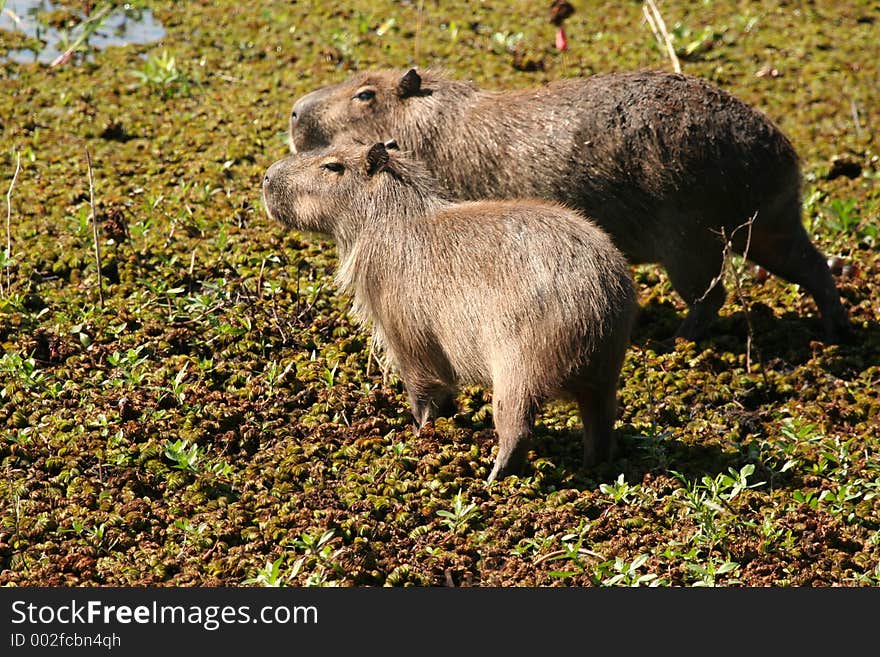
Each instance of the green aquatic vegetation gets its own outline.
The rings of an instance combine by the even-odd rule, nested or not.
[[[175,95],[188,94],[190,90],[191,79],[184,72],[178,69],[176,57],[164,50],[160,53],[153,53],[148,56],[141,69],[131,71],[131,74],[143,84],[152,90],[156,91],[162,96],[167,98]]]
[[[511,53],[515,52],[517,47],[524,38],[524,34],[521,32],[512,33],[508,32],[494,32],[490,38],[492,49],[496,54]]]
[[[445,525],[453,533],[457,533],[465,530],[473,523],[479,522],[481,515],[475,502],[466,503],[462,491],[459,490],[453,498],[451,509],[440,509],[435,513],[441,517],[441,523]]]
[[[633,269],[642,308],[619,387],[618,456],[596,469],[580,470],[580,426],[575,407],[564,401],[542,408],[524,476],[485,486],[495,449],[491,391],[472,386],[459,391],[450,414],[415,435],[405,392],[393,371],[385,371],[332,279],[339,263],[333,242],[285,230],[267,218],[259,196],[265,167],[289,153],[284,134],[292,101],[303,93],[373,66],[434,66],[487,87],[516,88],[580,74],[669,66],[665,53],[653,47],[638,3],[597,11],[582,4],[566,22],[568,51],[554,49],[554,27],[525,0],[508,3],[502,17],[492,3],[264,3],[254,13],[225,2],[187,6],[162,0],[149,6],[168,31],[161,43],[92,50],[60,67],[0,60],[0,103],[6,140],[0,148],[0,190],[8,190],[21,154],[9,215],[11,255],[0,269],[0,546],[0,583],[7,585],[678,586],[877,586],[880,377],[880,262],[872,229],[878,216],[877,165],[870,127],[878,124],[877,60],[863,57],[880,39],[868,2],[794,10],[764,0],[745,8],[718,3],[663,2],[666,25],[689,27],[676,41],[684,72],[704,76],[759,107],[782,126],[801,155],[805,175],[804,220],[820,249],[843,260],[836,279],[857,330],[853,343],[826,346],[813,303],[798,287],[734,263],[752,319],[750,363],[746,347],[749,331],[741,301],[732,293],[710,335],[700,343],[665,344],[684,311],[663,269],[647,264]],[[84,149],[92,154],[105,305],[99,305]],[[544,68],[516,68],[507,43],[518,46]],[[841,155],[860,176],[829,176]]]
[[[292,541],[292,549],[305,555],[296,560],[290,570],[282,579],[280,571],[282,557],[275,561],[267,564],[254,580],[246,580],[242,583],[259,583],[266,586],[278,586],[282,582],[299,582],[306,587],[334,586],[336,581],[331,576],[339,577],[345,573],[336,559],[342,551],[333,547],[332,543],[335,536],[335,530],[329,530],[322,533],[314,533],[304,532]]]
[[[687,542],[705,548],[709,553],[718,548],[723,550],[731,548],[733,537],[733,530],[737,522],[737,511],[732,505],[733,500],[745,490],[762,486],[764,482],[749,483],[748,480],[755,470],[754,464],[747,464],[738,471],[733,468],[728,468],[728,474],[720,473],[713,478],[707,475],[702,477],[700,481],[690,481],[680,473],[672,471],[673,475],[681,482],[683,487],[677,491],[681,509],[681,520],[693,524],[693,531]]]
[[[294,579],[299,572],[300,567],[295,567],[291,572],[284,574],[281,570],[283,563],[284,556],[283,555],[272,561],[267,562],[261,569],[259,569],[253,577],[247,578],[242,581],[242,585],[257,585],[267,587],[274,587],[287,586],[290,581]],[[301,560],[296,563],[301,565]]]
[[[697,564],[688,564],[688,568],[694,577],[692,586],[699,587],[716,586],[719,582],[719,576],[726,575],[735,575],[739,568],[739,564],[731,561],[710,560],[705,565]],[[728,585],[740,584],[740,582],[734,579],[725,578]]]
[[[165,445],[164,456],[174,463],[174,467],[183,470],[197,471],[197,467],[203,456],[198,445],[183,439],[178,439],[172,442],[170,441]]]
[[[605,483],[599,484],[599,490],[610,498],[613,504],[619,503],[628,504],[632,502],[634,498],[639,492],[639,485],[631,485],[624,480],[624,475],[622,472],[612,484]]]
[[[714,46],[715,41],[721,37],[721,33],[718,32],[710,25],[698,30],[693,30],[689,27],[681,24],[675,24],[671,31],[671,35],[674,41],[680,44],[676,49],[678,56],[691,57],[709,50]]]
[[[24,358],[20,353],[12,352],[7,352],[0,359],[0,372],[9,377],[10,383],[0,391],[0,396],[5,397],[11,396],[13,390],[17,387],[15,383],[29,390],[42,387],[46,376],[45,372],[37,368],[36,360],[32,357]]]
[[[600,586],[617,586],[638,587],[645,586],[654,587],[668,585],[668,580],[659,577],[653,573],[643,573],[639,572],[650,558],[650,554],[641,554],[629,563],[618,557],[612,562],[607,562],[597,565],[593,576],[597,579],[601,579]]]
[[[554,552],[546,553],[541,559],[551,562],[561,561],[566,570],[554,570],[549,573],[552,578],[566,579],[574,576],[592,572],[591,562],[602,559],[601,555],[584,546],[588,539],[588,532],[590,528],[590,524],[582,520],[576,529],[566,532],[560,536],[561,549]],[[599,569],[599,576],[605,574]]]

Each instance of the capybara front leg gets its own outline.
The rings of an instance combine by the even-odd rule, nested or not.
[[[411,379],[404,379],[411,410],[414,420],[414,430],[417,435],[424,426],[438,417],[439,410],[447,405],[451,394],[448,390],[419,380]]]
[[[704,245],[696,245],[691,253],[682,253],[679,258],[664,262],[673,287],[688,305],[687,314],[676,333],[676,337],[680,337],[690,341],[695,341],[701,338],[708,327],[715,319],[726,298],[726,291],[720,276],[723,262],[722,255],[722,245],[711,242]]]

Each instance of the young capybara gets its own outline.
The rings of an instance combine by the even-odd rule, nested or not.
[[[538,200],[451,202],[422,164],[378,143],[370,147],[355,144],[331,147],[282,159],[267,169],[263,184],[263,201],[270,217],[299,230],[331,235],[336,242],[339,260],[336,283],[353,297],[353,314],[362,322],[372,324],[374,338],[402,378],[417,428],[432,420],[458,384],[491,386],[493,393],[493,416],[500,447],[488,481],[519,471],[522,467],[537,410],[542,402],[554,397],[573,398],[578,403],[584,426],[584,463],[588,466],[611,457],[618,381],[637,304],[628,264],[604,231],[578,213],[559,204]]]
[[[801,221],[801,181],[798,158],[790,141],[766,116],[712,84],[695,77],[661,72],[612,73],[555,82],[542,87],[503,92],[482,90],[472,84],[429,71],[369,71],[302,97],[293,106],[289,127],[291,149],[296,152],[321,147],[341,138],[375,141],[392,138],[422,161],[456,199],[535,197],[554,200],[581,211],[606,230],[631,263],[662,263],[674,287],[690,308],[676,335],[696,340],[723,304],[726,290],[717,279],[723,266],[724,236],[733,237],[734,250],[744,252],[748,230],[735,230],[755,215],[747,256],[750,260],[809,291],[820,310],[827,340],[836,341],[850,333],[849,319],[824,258],[810,241]]]

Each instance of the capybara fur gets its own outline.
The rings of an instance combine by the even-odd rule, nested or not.
[[[803,287],[813,296],[822,316],[826,339],[836,341],[850,333],[850,322],[825,259],[810,241],[801,219],[801,180],[798,156],[788,139],[764,114],[698,77],[661,72],[621,72],[558,81],[536,88],[508,91],[489,91],[432,71],[367,71],[336,85],[314,91],[295,102],[289,123],[290,148],[297,152],[325,146],[340,138],[371,142],[392,139],[423,162],[455,198],[472,200],[535,197],[557,201],[576,209],[603,227],[631,263],[661,263],[674,287],[690,308],[676,335],[696,340],[716,315],[725,298],[724,285],[717,280],[723,267],[724,237],[733,238],[734,252],[744,252],[749,231],[742,227],[754,216],[747,257],[771,272]]]
[[[591,466],[612,457],[618,381],[637,304],[629,264],[604,231],[575,211],[553,202],[526,199],[451,202],[422,164],[379,143],[372,145],[340,145],[283,158],[268,169],[263,182],[263,201],[270,217],[298,230],[332,235],[340,258],[336,278],[339,288],[353,297],[353,314],[362,322],[372,324],[373,335],[405,385],[417,429],[434,418],[458,385],[479,385],[492,388],[494,425],[500,442],[489,480],[520,472],[530,443],[534,416],[543,402],[553,398],[570,398],[578,403],[584,426],[584,465]]]

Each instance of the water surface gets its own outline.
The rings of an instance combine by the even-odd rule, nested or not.
[[[70,12],[76,19],[76,24],[69,27],[55,27],[46,22],[48,12],[64,8],[57,3],[46,0],[7,0],[0,15],[0,30],[23,32],[28,37],[36,39],[42,43],[42,47],[38,49],[29,48],[13,49],[0,57],[22,63],[38,62],[50,64],[78,40],[85,30],[97,27],[84,41],[78,50],[103,49],[109,46],[119,46],[148,43],[159,40],[165,33],[163,26],[155,18],[151,10],[127,3],[117,5],[110,11],[90,24],[85,23],[87,16],[81,12]],[[101,10],[100,4],[93,11],[92,15]]]

